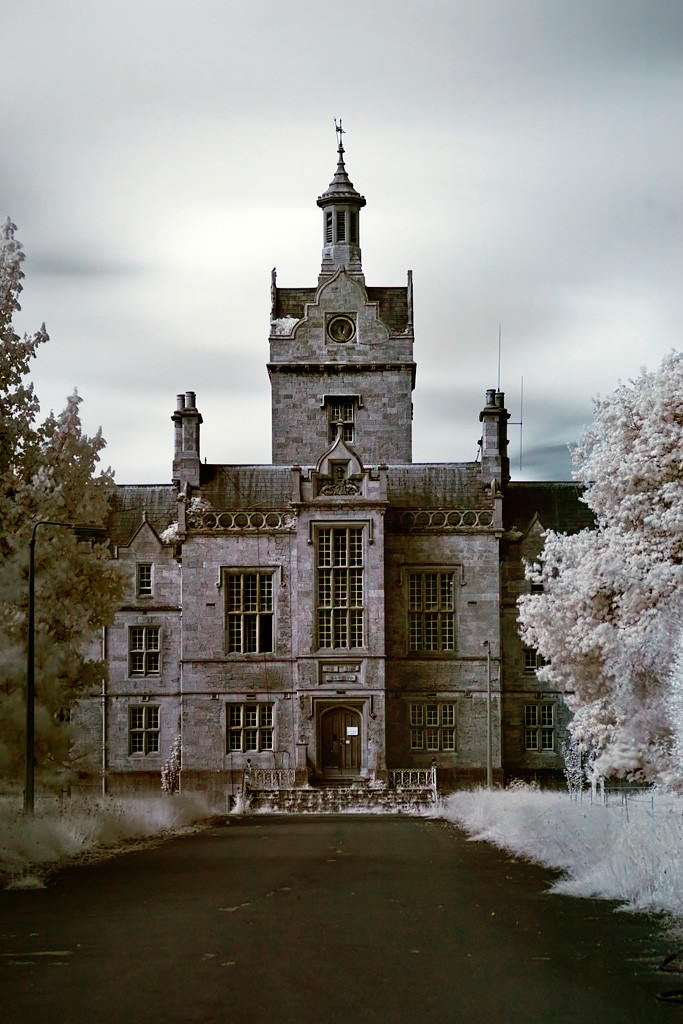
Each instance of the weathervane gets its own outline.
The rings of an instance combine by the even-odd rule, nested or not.
[[[342,118],[339,119],[339,124],[337,124],[337,120],[335,116],[334,121],[335,125],[335,129],[338,139],[338,149],[343,149],[342,139],[342,135],[346,133],[342,126]]]

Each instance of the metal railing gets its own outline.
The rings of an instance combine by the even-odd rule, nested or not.
[[[435,800],[437,795],[436,766],[431,766],[427,768],[415,768],[389,769],[389,784],[392,789],[414,790],[419,789],[431,789]]]
[[[276,791],[286,789],[291,789],[295,787],[295,770],[290,768],[285,769],[257,768],[245,769],[244,780],[246,789],[251,789]]]

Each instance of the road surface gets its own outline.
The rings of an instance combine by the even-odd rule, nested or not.
[[[677,946],[665,940],[653,919],[615,911],[613,904],[547,894],[554,873],[513,859],[485,844],[469,842],[457,828],[439,820],[382,816],[286,817],[254,815],[95,864],[63,870],[42,891],[0,892],[0,1019],[6,1024],[233,1024],[311,1022],[318,1024],[576,1024],[580,1021],[614,1024],[683,1021],[683,1007],[657,1002],[658,992],[683,987],[683,977],[657,972],[657,965]]]

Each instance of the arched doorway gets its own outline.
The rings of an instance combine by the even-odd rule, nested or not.
[[[356,776],[360,773],[361,761],[362,720],[359,712],[348,707],[330,708],[322,714],[320,719],[321,739],[321,763],[323,778],[343,778]]]

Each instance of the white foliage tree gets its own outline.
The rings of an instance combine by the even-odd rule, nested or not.
[[[612,395],[595,401],[595,421],[573,452],[574,476],[587,487],[584,499],[595,514],[597,528],[569,536],[550,532],[546,535],[542,564],[533,577],[543,584],[543,592],[520,599],[521,637],[526,644],[536,647],[548,662],[538,676],[557,688],[574,692],[570,702],[574,715],[571,730],[580,743],[597,751],[595,770],[602,774],[644,779],[670,778],[672,767],[672,725],[668,698],[674,641],[677,636],[683,578],[683,353],[671,352],[656,372],[643,371],[635,381],[620,385]]]
[[[683,789],[683,627],[678,634],[674,652],[675,657],[668,696],[668,707],[672,733],[672,755],[674,779],[679,789]]]

